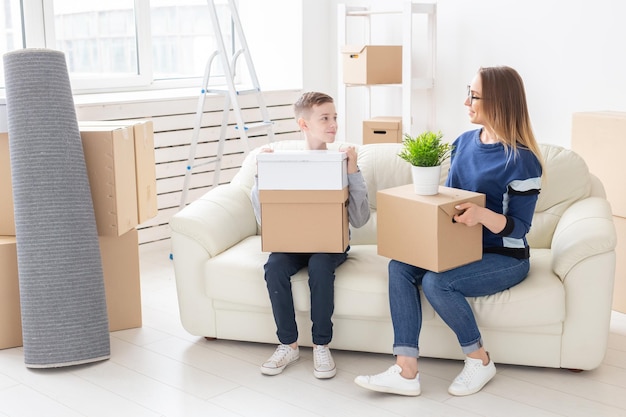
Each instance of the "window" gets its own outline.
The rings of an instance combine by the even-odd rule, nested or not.
[[[0,53],[23,47],[43,47],[60,50],[65,53],[73,89],[77,92],[90,92],[145,88],[197,86],[203,74],[208,57],[216,48],[212,25],[206,0],[115,0],[78,2],[74,0],[42,0],[40,7],[34,6],[35,2],[28,2],[29,10],[22,14],[20,8],[20,0],[4,0],[4,8],[1,12],[3,36],[0,40]],[[230,11],[226,0],[217,0],[216,5],[225,42],[232,46],[232,25],[230,21]],[[221,65],[215,61],[211,72],[213,81],[220,83]],[[25,40],[21,39],[21,20],[23,16]]]
[[[23,47],[22,30],[21,19],[20,0],[3,0],[3,4],[0,10],[0,29],[1,33],[0,38],[0,52],[3,54]],[[4,65],[0,65],[0,87],[4,87]]]

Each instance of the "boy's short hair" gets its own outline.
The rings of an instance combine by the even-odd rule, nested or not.
[[[305,92],[294,104],[294,110],[296,121],[300,118],[306,118],[309,116],[313,106],[320,105],[326,103],[333,103],[334,101],[332,97],[324,93],[318,92]]]

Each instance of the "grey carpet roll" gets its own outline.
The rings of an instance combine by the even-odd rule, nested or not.
[[[26,366],[32,368],[58,367],[99,361],[110,357],[110,344],[102,265],[93,206],[66,62],[62,52],[45,49],[25,49],[4,54],[9,142],[13,186],[24,358]]]

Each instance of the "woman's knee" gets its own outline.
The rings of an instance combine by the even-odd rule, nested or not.
[[[445,283],[438,274],[432,272],[428,272],[423,276],[422,283],[422,289],[426,298],[431,294],[439,293],[445,290]]]

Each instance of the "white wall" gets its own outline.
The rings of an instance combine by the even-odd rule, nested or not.
[[[244,33],[253,60],[256,73],[262,90],[299,89],[303,84],[303,54],[302,41],[305,34],[302,23],[303,9],[301,0],[238,0],[238,10]]]
[[[450,140],[470,127],[463,104],[466,86],[480,66],[508,65],[517,69],[525,81],[531,116],[539,141],[570,147],[571,113],[579,111],[604,110],[626,111],[626,27],[623,23],[626,12],[626,2],[619,0],[570,1],[556,0],[438,0],[438,35],[436,89],[438,126]],[[301,40],[292,31],[292,24],[279,36],[290,46],[286,50],[277,45],[285,59],[303,68],[301,86],[306,90],[321,90],[337,95],[337,65],[339,53],[336,31],[338,0],[265,0],[257,3],[265,4],[279,1],[302,4],[301,15],[292,18],[303,27]],[[393,19],[389,25],[382,24],[373,30],[372,37],[375,42],[400,42],[400,29]],[[401,8],[403,0],[375,0],[363,1],[345,0],[347,5],[365,5],[374,8]],[[346,129],[361,129],[360,108],[356,108],[348,116]],[[383,101],[390,112],[400,111],[393,108],[394,98]],[[294,39],[301,43],[301,55],[292,49]]]

